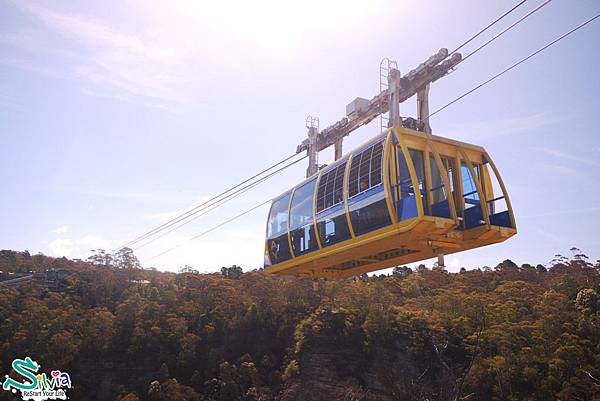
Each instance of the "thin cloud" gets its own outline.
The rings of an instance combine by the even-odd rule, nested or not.
[[[539,165],[538,171],[543,171],[550,176],[555,176],[560,175],[572,177],[576,178],[581,176],[581,171],[575,168],[568,166],[561,165],[554,163],[544,162],[540,162]]]
[[[44,191],[50,191],[65,192],[96,197],[119,200],[142,202],[153,201],[168,202],[172,204],[181,204],[184,202],[189,202],[190,199],[195,199],[202,200],[209,197],[202,195],[198,195],[198,191],[184,190],[167,190],[145,191],[132,191],[104,190],[102,191],[90,189],[85,189],[69,186],[54,186],[48,187],[42,186],[37,189]]]
[[[56,234],[64,234],[69,230],[69,226],[65,225],[61,226],[60,226],[53,230],[52,232]]]
[[[571,154],[560,150],[546,148],[542,148],[538,150],[540,150],[548,155],[558,159],[560,159],[568,161],[572,161],[592,167],[600,167],[600,163],[597,159],[593,159],[588,157]]]
[[[145,218],[150,221],[163,222],[170,220],[180,215],[192,210],[194,208],[210,200],[214,196],[205,195],[201,195],[203,196],[196,197],[196,201],[191,205],[184,208],[180,208],[163,212],[159,212],[146,215]],[[212,206],[216,204],[216,202],[210,202],[203,206],[210,210]],[[198,214],[203,214],[206,210],[202,209]]]
[[[21,10],[42,24],[42,29],[58,35],[66,42],[53,41],[50,46],[40,32],[29,30],[16,34],[7,34],[4,40],[10,42],[14,46],[31,53],[43,51],[67,55],[73,72],[83,85],[82,89],[87,94],[124,100],[141,100],[148,105],[165,108],[178,104],[187,104],[195,101],[191,87],[195,78],[194,68],[199,58],[194,48],[187,48],[178,40],[164,35],[134,34],[125,33],[106,25],[89,19],[83,16],[63,13],[29,3],[16,3]]]
[[[582,214],[594,214],[600,211],[600,207],[591,207],[589,208],[577,208],[561,210],[531,214],[522,216],[519,216],[519,220],[526,219],[532,219],[546,217],[561,215]]]
[[[109,241],[101,237],[94,235],[87,235],[77,239],[70,239],[66,238],[56,239],[48,243],[48,254],[51,256],[60,257],[64,256],[70,258],[83,258],[88,256],[91,250],[100,248],[109,250],[111,245]]]
[[[494,138],[510,136],[529,133],[537,129],[557,124],[567,119],[565,115],[558,115],[554,113],[542,112],[530,115],[504,119],[498,119],[468,122],[465,124],[461,124],[460,128],[452,128],[445,135],[463,140],[481,140],[482,137],[487,138]]]

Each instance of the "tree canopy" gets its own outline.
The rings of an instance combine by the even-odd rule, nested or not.
[[[392,274],[333,281],[319,281],[270,275],[257,270],[244,273],[240,266],[224,267],[220,273],[202,274],[185,265],[179,274],[140,269],[132,251],[115,256],[99,250],[86,262],[0,250],[0,270],[4,272],[42,271],[62,268],[69,272],[58,291],[39,280],[22,287],[0,287],[0,373],[7,374],[13,358],[31,356],[46,369],[69,371],[75,386],[69,394],[72,399],[138,401],[171,400],[241,401],[344,400],[600,400],[600,263],[593,264],[577,249],[572,258],[558,257],[548,267],[502,261],[495,268],[463,270],[455,274],[422,266],[415,270],[400,266]],[[1,392],[0,399],[13,400],[11,393]]]

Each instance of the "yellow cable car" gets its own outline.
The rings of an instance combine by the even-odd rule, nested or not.
[[[439,254],[448,254],[504,241],[516,233],[515,219],[508,194],[496,167],[487,153],[482,147],[405,128],[390,129],[333,163],[273,200],[268,219],[265,246],[265,271],[270,273],[313,277],[342,278],[431,258]]]

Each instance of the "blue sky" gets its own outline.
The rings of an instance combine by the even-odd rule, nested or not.
[[[0,248],[23,250],[57,256],[88,257],[90,248],[112,249],[288,155],[305,136],[304,120],[307,114],[319,116],[323,128],[343,116],[346,103],[358,96],[369,98],[378,93],[378,65],[383,56],[397,60],[401,71],[407,72],[442,47],[453,48],[515,3],[511,1],[301,1],[183,1],[23,2],[0,0],[0,201]],[[508,257],[519,263],[547,263],[556,252],[565,254],[575,245],[595,260],[600,257],[597,224],[600,220],[600,133],[599,22],[597,21],[491,84],[435,116],[431,123],[436,134],[483,145],[493,157],[509,189],[520,234],[505,243],[447,257],[452,270],[496,264]],[[600,11],[599,3],[591,0],[556,0],[431,87],[430,98],[432,111]],[[249,268],[261,266],[266,207],[149,263],[172,271],[185,263],[207,272],[233,263]],[[261,201],[273,197],[304,178],[304,163],[153,244],[135,251],[142,261]],[[378,134],[378,121],[354,133],[345,143],[346,150]],[[542,2],[529,1],[507,20],[514,20]],[[404,116],[415,112],[413,98],[400,107]],[[327,150],[320,155],[322,163],[331,160],[333,153]],[[498,32],[508,21],[489,33]]]

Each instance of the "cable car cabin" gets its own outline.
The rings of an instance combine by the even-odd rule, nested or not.
[[[439,253],[448,254],[504,241],[516,233],[516,225],[508,194],[496,167],[486,151],[481,147],[405,128],[397,128],[388,130],[330,165],[272,201],[267,226],[265,258],[265,271],[271,273],[314,277],[341,278],[436,257]]]

